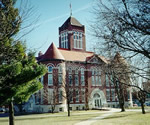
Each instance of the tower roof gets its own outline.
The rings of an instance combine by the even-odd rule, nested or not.
[[[65,27],[69,25],[70,23],[70,25],[82,27],[83,26],[78,20],[71,16],[70,16],[61,27]]]
[[[51,59],[55,59],[64,60],[64,58],[60,52],[57,48],[54,43],[52,43],[45,53],[42,58],[42,60]]]
[[[125,59],[125,58],[122,57],[118,51],[116,54],[117,55],[115,55],[113,60],[111,61],[114,62],[115,64],[119,64],[117,63],[128,65],[128,64]]]

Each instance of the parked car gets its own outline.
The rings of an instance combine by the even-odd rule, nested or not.
[[[0,112],[5,112],[6,111],[5,108],[0,108]]]
[[[146,106],[150,106],[150,102],[146,102],[145,104]]]
[[[139,107],[138,106],[136,103],[132,105],[135,107]]]

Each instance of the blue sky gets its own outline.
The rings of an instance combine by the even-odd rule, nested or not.
[[[92,11],[95,0],[29,0],[31,6],[35,7],[34,8],[33,14],[36,15],[35,17],[39,15],[39,20],[35,23],[34,24],[36,27],[36,29],[31,32],[31,33],[27,35],[22,39],[26,40],[26,42],[28,49],[35,49],[38,53],[38,51],[42,51],[44,53],[53,41],[58,48],[58,29],[65,21],[70,15],[70,2],[72,6],[72,16],[76,18],[81,24],[85,25],[86,30],[86,34],[87,50],[90,50],[93,44],[91,41],[92,39],[89,33],[90,31],[89,29],[90,21],[92,21],[92,16],[94,15],[90,12]],[[33,17],[30,21],[32,22],[34,17],[33,15]]]

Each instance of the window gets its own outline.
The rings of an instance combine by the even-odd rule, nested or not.
[[[106,90],[106,97],[109,102],[110,100],[110,90]]]
[[[48,69],[48,73],[52,73],[52,66],[49,66]]]
[[[111,85],[113,88],[114,85],[113,80],[113,76],[111,74],[110,79]]]
[[[95,86],[95,72],[93,68],[92,73],[92,86]]]
[[[79,84],[79,79],[78,74],[75,74],[75,85],[78,86]]]
[[[100,71],[96,69],[92,69],[92,86],[101,86],[102,85],[101,82],[101,72]]]
[[[75,32],[73,33],[74,43],[74,48],[81,49],[82,49],[82,32]]]
[[[51,86],[53,85],[53,68],[54,67],[50,66],[48,68],[48,85]]]
[[[76,107],[76,110],[79,110],[79,107]]]
[[[48,104],[52,104],[53,102],[53,89],[48,89]]]
[[[60,37],[61,35],[61,48],[65,48],[68,49],[68,33],[66,32],[62,32],[64,33],[61,33]]]
[[[92,78],[92,86],[95,86],[95,79],[93,75]]]
[[[96,74],[95,78],[96,86],[98,86],[98,81],[99,83],[98,77]]]
[[[73,83],[72,80],[72,75],[69,75],[69,84],[71,87]]]
[[[44,77],[43,75],[40,79],[41,84],[43,85],[44,81]]]
[[[51,86],[53,85],[53,74],[48,74],[48,85]]]
[[[111,91],[112,101],[115,101],[115,97],[116,99],[115,94],[115,90],[113,88]]]
[[[68,71],[69,72],[67,73],[72,74],[72,70],[69,66]]]
[[[58,71],[58,82],[60,86],[62,83],[62,68],[63,67],[59,66]]]
[[[80,91],[76,90],[75,91],[76,102],[79,102],[79,92]]]
[[[82,33],[80,31],[79,35],[80,47],[81,49],[82,47]]]
[[[73,83],[72,74],[72,69],[69,67],[68,71],[69,75],[68,77],[69,83],[69,84],[71,87]]]
[[[43,94],[43,89],[41,89],[41,104],[43,104],[43,98],[44,92]]]
[[[68,95],[68,97],[67,97],[71,103],[72,101],[73,103],[73,89],[69,88],[67,93]]]
[[[99,80],[98,79],[99,86],[102,86],[101,80],[101,76],[98,76]]]
[[[94,96],[94,98],[100,98],[100,95],[97,93],[95,93]]]
[[[39,92],[39,90],[35,95],[35,103],[38,104],[40,103]]]
[[[85,84],[84,72],[84,68],[81,68],[81,85],[84,86]]]
[[[60,91],[59,89],[59,103],[63,102],[62,101],[63,94],[61,89]]]
[[[59,108],[60,113],[62,110],[63,112],[63,108]]]
[[[108,74],[105,75],[105,80],[107,88],[109,85],[110,87],[109,82]]]
[[[81,95],[82,102],[85,102],[85,89],[82,89],[81,92],[82,92]]]
[[[62,74],[58,74],[58,82],[60,86],[62,83]]]

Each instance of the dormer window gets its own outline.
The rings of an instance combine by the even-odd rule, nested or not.
[[[82,32],[79,32],[75,31],[73,32],[74,44],[74,48],[77,49],[82,49]]]
[[[65,48],[68,49],[68,33],[66,32],[62,32],[61,35],[61,48]]]

